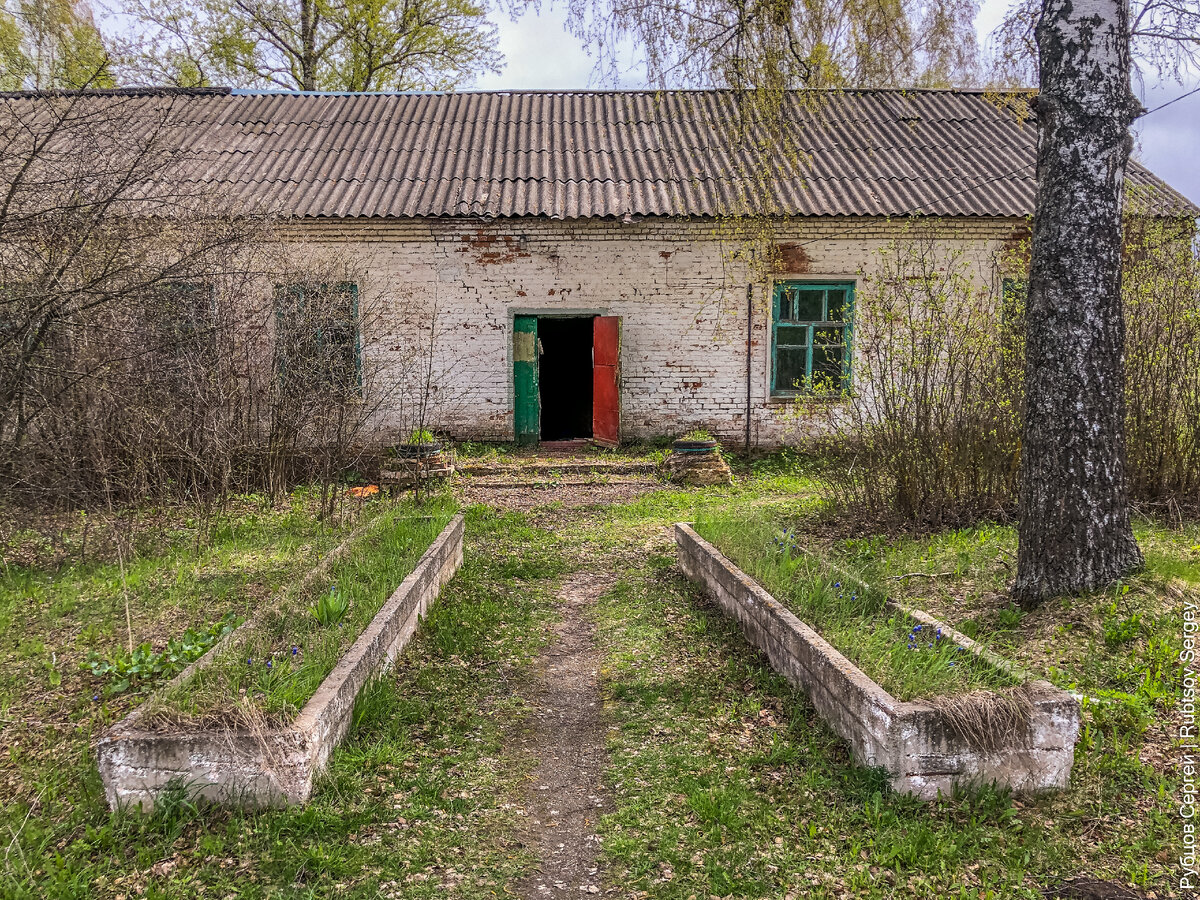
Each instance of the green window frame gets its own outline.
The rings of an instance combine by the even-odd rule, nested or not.
[[[854,282],[780,281],[775,284],[773,294],[771,349],[771,396],[788,397],[804,394],[835,395],[849,390],[854,286]]]
[[[323,283],[308,282],[275,285],[276,338],[275,343],[275,376],[283,381],[296,377],[307,378],[307,387],[328,389],[340,394],[362,396],[362,352],[359,316],[358,287],[354,282]]]

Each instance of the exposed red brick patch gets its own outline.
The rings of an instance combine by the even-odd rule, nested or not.
[[[476,262],[482,265],[492,265],[512,262],[518,259],[530,257],[530,253],[524,248],[522,238],[507,234],[499,234],[481,229],[472,233],[464,234],[462,238],[463,246],[459,252],[474,253]]]
[[[811,271],[811,259],[801,244],[793,243],[777,244],[776,251],[776,267],[778,272],[794,274],[805,274]]]

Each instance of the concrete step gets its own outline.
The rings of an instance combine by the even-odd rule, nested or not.
[[[461,459],[457,463],[457,471],[464,476],[509,476],[520,477],[554,475],[572,476],[585,475],[633,475],[654,473],[658,466],[651,460],[590,461],[576,458],[560,460],[532,460],[528,462],[473,462]]]
[[[464,477],[460,482],[464,487],[500,490],[511,489],[528,489],[547,490],[559,487],[572,487],[618,485],[648,485],[653,486],[659,484],[658,480],[647,477],[639,477],[598,475],[585,477],[579,476],[571,476],[533,479],[518,477],[499,478],[486,476],[474,477]]]

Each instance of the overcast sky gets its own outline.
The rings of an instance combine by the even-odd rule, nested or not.
[[[499,48],[508,62],[501,74],[482,77],[476,86],[483,89],[563,89],[605,86],[595,83],[593,62],[580,42],[564,30],[565,3],[553,4],[547,2],[540,12],[529,10],[515,22],[501,16],[499,23]],[[1137,154],[1144,164],[1194,201],[1200,203],[1200,92],[1148,116],[1134,127],[1138,138]],[[1158,85],[1153,77],[1135,88],[1147,108],[1152,109],[1200,84],[1200,75],[1183,86],[1174,83]],[[977,23],[982,41],[998,23],[1009,0],[983,0]],[[632,64],[623,79],[625,87],[644,87],[642,74]]]

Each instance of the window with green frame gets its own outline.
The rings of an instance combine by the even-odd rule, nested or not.
[[[773,396],[789,396],[801,393],[837,393],[849,387],[851,330],[854,285],[850,282],[808,282],[789,281],[776,283],[773,296],[772,341],[772,372],[771,391]]]
[[[358,292],[356,283],[342,282],[334,284],[302,283],[275,285],[276,330],[275,365],[277,377],[305,388],[325,388],[339,394],[361,394],[362,382],[361,347],[358,318]]]

